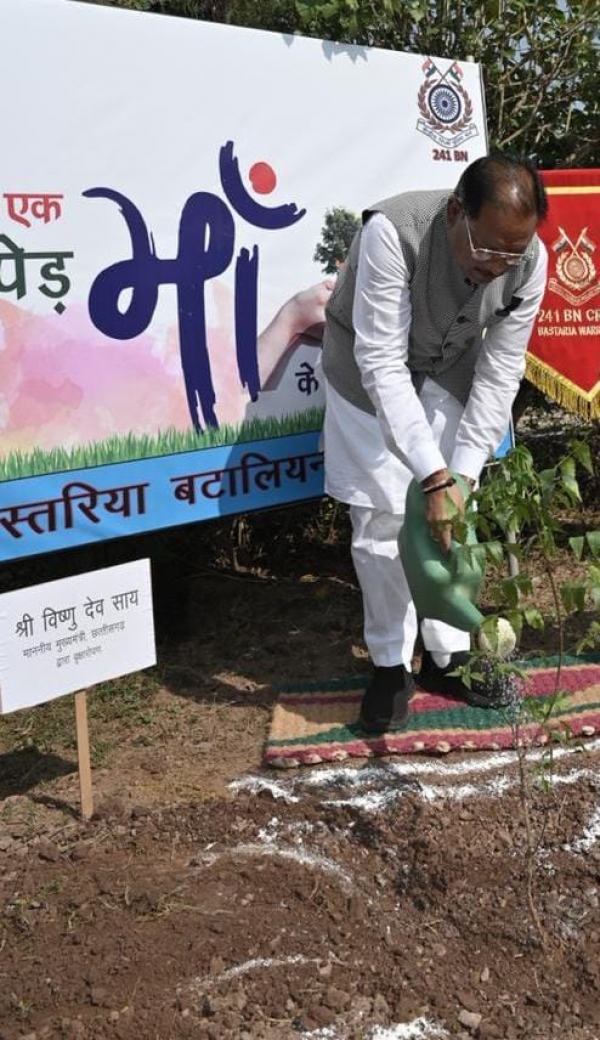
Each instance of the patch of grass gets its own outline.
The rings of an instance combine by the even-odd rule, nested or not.
[[[158,687],[158,676],[153,668],[99,684],[88,692],[87,701],[92,761],[95,766],[103,764],[115,743],[123,738],[123,725],[118,726],[119,732],[113,737],[114,723],[127,724],[133,730],[150,725],[155,719],[152,703]],[[35,748],[42,753],[73,751],[76,747],[76,736],[73,697],[68,695],[47,703],[0,717],[0,752],[7,754],[25,749]]]
[[[0,749],[4,754],[36,747],[41,753],[70,749],[76,746],[74,719],[74,709],[71,697],[62,697],[47,703],[8,714],[0,718]]]
[[[88,700],[88,719],[106,722],[133,720],[136,724],[146,725],[153,721],[154,717],[152,702],[159,685],[158,677],[155,668],[133,673],[105,683],[98,684],[92,691]]]
[[[322,427],[323,409],[315,408],[280,418],[252,419],[235,426],[227,425],[197,433],[193,430],[181,431],[170,428],[155,435],[135,435],[115,436],[69,449],[55,448],[47,452],[37,447],[31,452],[13,451],[0,461],[0,482],[32,476],[93,467],[153,457],[169,455],[314,431]]]

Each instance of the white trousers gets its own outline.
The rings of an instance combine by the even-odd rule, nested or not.
[[[410,671],[418,627],[417,615],[399,555],[398,536],[404,517],[361,506],[349,506],[352,528],[352,557],[362,594],[364,618],[364,638],[374,665],[387,666],[402,664]],[[470,634],[439,621],[424,618],[421,622],[421,634],[425,647],[434,652],[449,653],[468,650],[470,645]]]
[[[407,487],[412,477],[410,471],[390,455],[395,472],[399,472],[402,494],[396,493],[387,510],[357,503],[349,505],[352,528],[352,556],[363,599],[364,623],[364,636],[373,664],[381,666],[404,664],[410,671],[419,622],[399,556],[398,535],[404,519],[404,501]],[[427,380],[420,397],[434,437],[447,463],[451,460],[456,434],[463,410],[458,401],[435,384]],[[433,619],[421,619],[421,635],[425,647],[436,654],[447,654],[470,649],[470,634]],[[398,500],[402,503],[400,510],[396,511]]]

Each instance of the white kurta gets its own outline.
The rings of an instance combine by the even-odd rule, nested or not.
[[[505,436],[512,402],[524,373],[526,348],[546,283],[547,254],[541,242],[538,261],[527,283],[518,290],[523,302],[501,322],[491,328],[483,339],[468,403],[464,409],[449,393],[427,378],[418,398],[407,365],[411,307],[408,273],[395,228],[386,216],[375,212],[362,232],[353,315],[356,357],[364,385],[375,406],[377,418],[360,410],[346,401],[328,384],[324,434],[325,460],[325,490],[331,496],[349,504],[369,506],[399,515],[403,514],[405,492],[412,475],[421,480],[445,466],[477,481],[482,469]],[[451,420],[443,433],[442,414]]]
[[[527,283],[518,289],[523,303],[484,335],[466,407],[432,380],[427,378],[417,396],[407,364],[411,309],[409,277],[394,225],[383,214],[375,213],[362,232],[353,313],[356,357],[364,386],[376,408],[376,417],[359,410],[328,385],[324,428],[325,490],[331,496],[349,505],[353,531],[352,555],[363,596],[365,640],[374,665],[390,666],[402,663],[410,670],[417,630],[417,616],[399,557],[397,538],[403,518],[406,490],[413,476],[421,480],[446,466],[477,481],[484,466],[505,436],[512,404],[524,372],[527,343],[545,289],[547,254],[541,242],[538,261]],[[443,667],[452,652],[468,649],[469,634],[427,618],[420,623],[423,642]]]

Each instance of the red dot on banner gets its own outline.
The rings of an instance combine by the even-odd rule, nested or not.
[[[262,194],[268,194],[272,192],[276,186],[277,180],[276,174],[270,165],[264,162],[257,162],[251,168],[249,172],[249,178],[255,192]]]

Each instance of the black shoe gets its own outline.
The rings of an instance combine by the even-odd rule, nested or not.
[[[408,704],[414,688],[413,676],[401,665],[388,667],[375,666],[373,678],[363,696],[358,723],[359,728],[369,734],[378,734],[405,729],[408,721]]]
[[[461,700],[475,707],[496,709],[507,706],[516,700],[517,690],[514,679],[504,676],[484,678],[483,680],[472,678],[470,687],[457,675],[448,674],[459,667],[467,665],[471,658],[468,651],[453,653],[449,664],[443,668],[436,665],[429,651],[425,649],[423,653],[421,667],[416,679],[417,686],[428,692]],[[485,665],[476,664],[476,671],[485,673]]]

